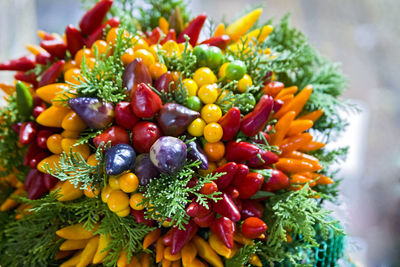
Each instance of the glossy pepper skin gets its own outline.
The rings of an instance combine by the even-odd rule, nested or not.
[[[161,129],[165,135],[176,136],[183,134],[192,121],[200,117],[200,113],[192,110],[186,107],[179,104],[173,103],[168,103],[163,105],[157,118],[158,123]]]
[[[209,200],[208,205],[208,210],[205,206],[198,204],[194,198],[191,203],[186,207],[186,212],[189,216],[194,217],[204,217],[208,215],[211,212],[212,208],[212,204]]]
[[[116,124],[126,129],[127,130],[131,130],[134,126],[139,120],[139,118],[135,116],[135,115],[132,110],[130,102],[120,102],[116,105],[115,110],[115,118]]]
[[[137,210],[131,209],[131,215],[133,216],[137,223],[142,224],[144,224],[148,226],[153,226],[153,221],[154,220],[146,219],[144,214],[144,210]]]
[[[40,130],[37,134],[36,138],[36,142],[39,147],[43,149],[47,149],[47,143],[46,143],[49,136],[53,134],[53,132],[45,129],[46,130]]]
[[[85,13],[81,20],[79,24],[79,26],[83,34],[87,34],[87,35],[92,33],[99,27],[100,27],[105,16],[113,3],[113,0],[101,0],[93,7]]]
[[[67,43],[67,48],[69,52],[70,52],[72,57],[74,57],[77,51],[81,49],[85,44],[85,40],[80,31],[74,26],[70,24],[66,28],[65,32]]]
[[[256,217],[250,217],[246,219],[245,219],[242,225],[241,229],[244,236],[250,239],[254,239],[258,237],[262,234],[267,230],[267,226],[264,221]]]
[[[123,129],[122,127],[118,126],[111,126],[111,127],[107,129],[93,139],[93,143],[97,148],[103,141],[104,143],[103,145],[109,142],[110,141],[111,142],[111,146],[114,146],[118,144],[129,144],[130,141],[128,132]]]
[[[218,236],[229,249],[233,249],[234,239],[234,233],[236,229],[235,223],[230,219],[226,217],[221,217],[214,220],[210,227],[211,231]]]
[[[86,45],[87,47],[91,47],[95,41],[102,39],[104,29],[108,26],[112,27],[110,28],[118,27],[120,23],[120,19],[116,17],[114,17],[108,20],[93,32],[89,35],[86,41]]]
[[[47,64],[51,61],[53,60],[53,58],[48,52],[44,51],[43,53],[37,54],[35,58],[35,62],[38,64],[46,65]]]
[[[264,176],[258,173],[250,172],[243,178],[245,179],[239,179],[235,180],[235,186],[239,192],[239,198],[242,199],[247,199],[249,198],[259,191],[264,181]]]
[[[240,124],[241,116],[240,109],[236,107],[232,107],[224,116],[222,116],[218,122],[221,126],[223,130],[223,135],[222,139],[223,141],[227,141],[231,140],[235,137],[238,132],[240,128]]]
[[[196,161],[197,160],[201,162],[201,163],[199,166],[200,169],[204,169],[204,170],[208,169],[209,165],[209,164],[208,160],[202,149],[195,141],[192,141],[187,144],[188,149],[188,153],[187,157],[192,160]]]
[[[246,200],[244,199],[240,201],[242,206],[241,213],[242,219],[245,219],[250,217],[254,217],[261,218],[263,211],[263,206],[258,202],[251,200]]]
[[[206,44],[211,46],[215,46],[218,47],[223,50],[227,47],[230,41],[231,40],[229,35],[221,35],[223,36],[218,36],[212,37],[200,43],[202,44]]]
[[[148,39],[149,45],[153,45],[158,43],[160,39],[162,34],[163,34],[161,29],[159,27],[155,27],[157,28],[154,28],[150,35]]]
[[[139,180],[140,185],[144,186],[148,184],[150,180],[151,179],[159,175],[159,171],[158,170],[153,164],[150,159],[150,157],[148,153],[142,153],[136,158],[135,169],[134,167],[134,172],[137,176]]]
[[[125,171],[133,169],[135,164],[136,158],[136,154],[134,150],[130,145],[126,144],[118,144],[108,149],[105,155],[105,170],[108,175],[119,175]]]
[[[35,140],[38,129],[37,125],[33,122],[32,121],[30,122],[24,122],[21,126],[21,128],[19,134],[19,141],[22,145],[26,145],[31,143]]]
[[[266,191],[273,192],[284,189],[288,189],[290,186],[290,182],[289,177],[286,176],[282,171],[275,169],[271,169],[270,171],[271,173],[271,177],[267,180],[269,181],[264,182],[262,186],[262,190]]]
[[[168,41],[173,40],[171,41],[176,41],[176,34],[175,29],[170,29],[167,34],[163,40],[161,40],[160,44],[162,45]]]
[[[40,87],[56,82],[58,77],[61,73],[65,64],[65,62],[64,60],[60,60],[60,61],[53,63],[51,67],[50,67],[43,73],[38,85]]]
[[[239,162],[244,162],[249,160],[253,158],[258,154],[260,149],[255,145],[242,141],[238,142],[234,141],[231,141],[227,143],[226,148],[226,152],[225,157],[228,161]]]
[[[31,94],[27,86],[21,82],[18,81],[16,84],[16,96],[17,108],[19,113],[23,118],[24,119],[28,118],[32,112],[33,106],[33,99]]]
[[[191,219],[184,227],[186,228],[184,229],[173,228],[171,248],[171,254],[174,255],[180,252],[185,245],[189,242],[191,238],[193,238],[197,231],[198,231],[198,227]]]
[[[32,72],[33,73],[22,72],[24,71],[18,71],[14,76],[15,80],[26,82],[32,84],[33,88],[35,88],[36,89],[38,85],[37,79],[37,75],[36,74]]]
[[[270,151],[262,150],[260,150],[257,156],[254,157],[248,161],[247,160],[247,165],[252,168],[266,168],[275,163],[278,162],[279,158],[278,155]]]
[[[27,197],[30,199],[37,199],[43,196],[48,190],[45,185],[44,182],[43,178],[44,174],[42,173],[38,173],[32,180],[28,189],[27,188],[28,193]]]
[[[173,76],[171,72],[167,72],[163,74],[155,81],[154,86],[159,92],[169,92],[175,90],[175,88],[176,84]]]
[[[223,193],[221,197],[223,198],[219,200],[213,205],[213,210],[221,215],[230,219],[235,222],[240,220],[241,216],[238,208],[231,198],[230,196],[229,196],[225,193]]]
[[[142,83],[146,84],[150,84],[152,83],[152,79],[150,73],[148,69],[142,60],[142,59],[138,58],[134,60],[125,68],[125,69],[122,76],[123,83],[123,87],[127,87],[127,96],[131,96],[132,92],[134,92],[139,84]]]
[[[214,172],[215,174],[220,173],[226,173],[216,179],[215,182],[220,190],[222,190],[229,186],[233,179],[237,171],[238,167],[236,163],[234,162],[229,162],[217,168]]]
[[[215,218],[215,214],[214,212],[210,212],[210,213],[203,217],[194,217],[193,220],[199,227],[204,228],[210,227],[213,222]]]
[[[132,109],[134,113],[137,117],[144,118],[151,118],[158,113],[162,106],[162,102],[159,96],[154,92],[144,83],[140,83],[134,91],[132,91],[131,97],[131,101]]]
[[[5,61],[0,63],[0,70],[15,71],[27,71],[32,69],[35,68],[35,61],[34,61],[32,56],[25,56],[17,59]]]
[[[266,124],[268,120],[270,114],[273,108],[274,99],[270,96],[266,95],[263,95],[260,100],[255,106],[253,111],[244,116],[241,122],[240,129],[245,135],[252,137],[260,131],[262,131]]]
[[[61,59],[65,57],[65,54],[67,50],[67,46],[62,39],[56,38],[52,40],[42,40],[40,44],[40,46],[44,49],[51,55],[57,58],[59,58]]]
[[[182,31],[177,39],[177,43],[181,43],[185,42],[185,35],[186,35],[190,38],[189,43],[194,47],[197,43],[198,38],[200,34],[200,32],[207,17],[207,15],[203,13],[199,15],[191,21],[189,23],[187,27]]]
[[[31,160],[38,154],[42,152],[44,152],[44,150],[37,146],[36,142],[32,142],[29,146],[27,151],[24,157],[23,164],[25,166],[29,166]]]
[[[149,152],[151,147],[157,139],[159,139],[162,135],[162,133],[159,127],[155,123],[142,121],[142,122],[137,123],[132,129],[132,143],[135,149],[140,153],[147,153]]]

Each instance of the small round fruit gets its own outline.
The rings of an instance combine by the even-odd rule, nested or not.
[[[222,64],[223,60],[223,55],[220,48],[219,48],[215,46],[210,46],[207,51],[207,66],[211,68],[212,69],[216,69]]]
[[[144,49],[139,49],[134,52],[134,58],[141,58],[146,66],[149,68],[151,65],[155,63],[155,59],[153,55],[151,53]]]
[[[198,112],[201,110],[202,104],[200,98],[196,96],[190,96],[187,100],[186,106],[189,108]]]
[[[151,161],[157,168],[160,172],[165,173],[172,174],[177,172],[183,168],[187,155],[187,148],[185,143],[181,140],[175,137],[169,136],[163,136],[156,141],[152,146],[150,150],[150,157]]]
[[[209,65],[207,63],[209,46],[205,44],[194,46],[193,53],[196,57],[196,62],[200,67],[207,66]]]
[[[110,177],[108,182],[110,187],[114,190],[116,190],[120,189],[119,180],[117,177]]]
[[[222,116],[222,112],[218,105],[212,104],[206,104],[201,110],[201,117],[206,123],[217,122]]]
[[[118,212],[123,210],[129,207],[129,199],[128,195],[120,190],[113,190],[110,194],[108,198],[107,204],[110,210],[114,212]]]
[[[251,77],[247,74],[246,74],[238,81],[237,86],[237,88],[238,92],[243,93],[247,91],[248,87],[251,87],[253,83]]]
[[[216,83],[217,81],[217,79],[215,75],[210,68],[204,67],[203,67],[196,70],[193,76],[193,79],[197,84],[200,87],[204,85],[209,84]]]
[[[213,143],[206,143],[204,146],[204,151],[207,157],[210,161],[215,161],[215,162],[219,161],[224,157],[225,151],[225,147],[223,143],[221,142],[217,142]]]
[[[101,192],[101,198],[104,203],[107,203],[108,201],[108,197],[109,199],[110,193],[114,190],[108,185],[104,187]]]
[[[196,83],[193,79],[184,79],[182,82],[183,88],[186,89],[189,97],[194,96],[198,95],[197,94],[198,87]]]
[[[204,138],[208,141],[206,142],[214,143],[220,141],[223,135],[223,130],[221,126],[217,123],[214,122],[207,124],[204,129]]]
[[[151,75],[151,76],[154,80],[158,79],[160,76],[168,71],[166,66],[163,64],[159,62],[157,62],[153,64],[149,67],[149,71]]]
[[[139,204],[144,201],[144,197],[142,193],[134,193],[136,194],[132,194],[129,200],[129,204],[132,209],[137,210],[143,210],[145,208],[143,204]]]
[[[229,64],[229,62],[227,62],[223,64],[222,65],[219,70],[218,75],[219,79],[220,78],[224,77],[226,73],[226,69]]]
[[[229,80],[239,80],[246,74],[247,70],[247,69],[244,63],[241,61],[236,60],[229,63],[226,69],[225,77]]]
[[[125,217],[129,215],[131,210],[129,206],[128,207],[120,211],[116,212],[116,214],[120,217]]]
[[[218,85],[214,83],[215,84],[210,84],[201,86],[197,93],[198,95],[198,96],[204,104],[211,104],[215,102],[217,100],[218,96]]]
[[[256,217],[250,217],[246,219],[245,219],[242,225],[242,232],[244,236],[250,239],[254,239],[258,237],[262,234],[267,230],[267,226],[264,221]]]
[[[122,191],[126,193],[130,193],[134,192],[138,188],[139,182],[139,181],[136,175],[130,172],[119,177],[119,185]]]
[[[203,119],[199,118],[197,118],[189,125],[188,130],[189,134],[190,134],[193,136],[199,137],[203,135],[204,129],[204,128],[206,125],[206,124]]]

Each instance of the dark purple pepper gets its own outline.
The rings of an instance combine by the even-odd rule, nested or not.
[[[91,128],[100,129],[104,128],[112,122],[114,118],[114,108],[111,102],[104,102],[96,98],[86,97],[78,97],[76,98],[71,98],[68,102],[69,107],[76,112],[79,117]]]
[[[200,169],[204,169],[204,170],[208,169],[209,165],[208,160],[204,153],[202,149],[196,142],[192,141],[187,144],[188,151],[187,154],[188,159],[195,161],[197,160],[201,162],[201,163],[199,166]]]
[[[150,180],[151,179],[158,176],[159,175],[159,171],[158,170],[151,161],[148,153],[143,153],[138,156],[136,160],[135,169],[135,173],[139,179],[139,181],[140,185],[144,186],[148,184]]]
[[[200,113],[192,110],[179,104],[173,103],[166,103],[161,109],[157,118],[158,123],[161,129],[165,135],[176,136],[183,134],[192,121],[200,117]]]
[[[108,175],[117,175],[123,172],[128,170],[132,170],[135,164],[136,154],[134,150],[130,145],[126,144],[118,144],[108,149],[105,155],[105,170]]]

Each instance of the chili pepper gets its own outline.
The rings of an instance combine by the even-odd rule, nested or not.
[[[36,118],[36,122],[42,126],[53,127],[61,128],[63,119],[70,111],[70,109],[65,107],[64,107],[51,106],[45,110]]]
[[[54,38],[56,39],[50,40],[42,40],[40,44],[40,46],[46,50],[49,54],[57,58],[59,58],[61,59],[65,57],[66,49],[67,51],[67,46],[62,39]]]
[[[171,229],[167,231],[162,238],[163,245],[167,246],[171,246],[172,242],[172,239],[173,233],[175,230],[175,228],[169,228]]]
[[[46,65],[53,60],[53,57],[46,51],[43,53],[37,54],[35,58],[35,61],[37,64]]]
[[[189,242],[183,247],[181,252],[182,256],[182,262],[183,266],[188,266],[196,259],[197,251],[197,250],[195,246],[192,242]]]
[[[163,239],[161,238],[159,238],[156,243],[156,252],[155,259],[156,263],[158,263],[162,261],[163,259],[164,252],[164,248]]]
[[[250,217],[246,219],[245,219],[242,225],[242,232],[245,237],[252,239],[254,239],[258,237],[267,230],[267,226],[264,221],[256,217]]]
[[[26,177],[24,182],[24,186],[25,190],[28,190],[30,187],[32,183],[41,173],[36,169],[30,169]]]
[[[209,166],[207,157],[206,156],[204,153],[203,149],[194,141],[190,141],[192,142],[187,143],[188,151],[187,157],[192,160],[195,161],[197,160],[201,162],[201,163],[199,166],[200,169],[207,170]]]
[[[32,142],[29,146],[27,152],[25,154],[23,164],[25,166],[29,166],[29,164],[32,158],[37,154],[41,152],[43,152],[43,150],[39,148],[36,142]]]
[[[31,115],[33,107],[33,99],[31,94],[27,86],[26,86],[21,82],[18,81],[16,84],[16,96],[17,110],[24,120],[28,118]]]
[[[132,129],[132,142],[134,147],[138,152],[143,153],[147,153],[149,152],[151,147],[157,139],[161,137],[162,135],[160,128],[154,123],[150,122],[144,122],[144,121],[136,124]]]
[[[216,183],[213,181],[208,182],[210,183],[205,183],[201,189],[200,188],[200,193],[203,194],[208,195],[218,191],[218,187]]]
[[[30,73],[25,72],[21,71],[18,71],[14,76],[15,79],[19,81],[21,81],[32,84],[33,88],[37,88],[38,82],[37,83],[37,78],[36,74],[32,72]]]
[[[245,179],[235,179],[235,186],[239,192],[239,198],[242,199],[247,199],[249,198],[259,191],[264,181],[264,179],[263,175],[254,172],[250,172],[243,178]]]
[[[208,208],[204,206],[197,203],[195,199],[193,199],[191,203],[187,206],[186,211],[187,214],[192,217],[204,217],[208,215],[211,212],[212,208],[212,202],[208,201]]]
[[[97,28],[101,26],[102,22],[108,11],[113,3],[113,0],[101,0],[93,7],[85,13],[81,20],[79,24],[79,26],[83,34],[90,34],[94,32]]]
[[[23,195],[25,191],[23,187],[19,187],[2,203],[0,207],[0,211],[3,212],[7,211],[17,206],[19,204],[14,199],[15,196],[19,196]]]
[[[294,99],[290,101],[290,103],[286,106],[282,107],[274,116],[276,118],[281,118],[286,112],[293,111],[297,114],[302,110],[304,106],[311,94],[313,90],[312,86],[310,85],[309,85],[304,88],[296,95]]]
[[[193,243],[194,243],[197,249],[199,256],[212,265],[212,266],[217,267],[223,267],[224,265],[221,259],[204,239],[196,235],[193,239]]]
[[[85,239],[87,240],[66,240],[60,245],[59,250],[61,251],[65,251],[82,249],[86,246],[89,240],[90,239]]]
[[[263,93],[269,95],[273,97],[276,97],[280,91],[284,88],[284,84],[282,82],[276,81],[271,81],[267,83],[263,89]]]
[[[43,173],[38,173],[34,178],[30,184],[29,188],[27,189],[28,193],[27,197],[30,199],[37,199],[43,196],[48,190],[44,184],[43,175]]]
[[[199,227],[205,228],[210,227],[210,226],[213,222],[215,218],[215,213],[213,212],[211,212],[206,215],[207,216],[201,217],[194,217],[193,220]]]
[[[218,47],[222,50],[225,50],[229,43],[231,39],[229,35],[224,34],[224,35],[219,36],[215,36],[201,42],[201,44],[206,44],[210,46],[214,46]]]
[[[57,200],[61,202],[67,201],[71,201],[80,198],[83,194],[82,190],[79,189],[79,185],[80,186],[78,183],[78,187],[75,187],[75,185],[71,184],[69,180],[63,182],[60,187],[57,187],[57,186],[53,189],[51,190],[60,190],[59,192],[61,196]],[[50,167],[52,167],[51,164]]]
[[[224,116],[220,118],[218,122],[221,126],[223,130],[223,135],[222,139],[223,141],[227,141],[233,139],[239,130],[240,128],[240,122],[241,118],[240,109],[236,107],[232,107]]]
[[[180,252],[181,250],[190,240],[196,233],[198,229],[198,227],[193,221],[189,221],[184,227],[185,229],[174,228],[173,234],[172,235],[171,254],[174,255]]]
[[[276,96],[275,99],[279,99],[286,95],[294,94],[298,91],[298,87],[296,86],[290,86],[292,87],[285,88],[280,91]]]
[[[288,178],[284,173],[279,170],[275,169],[271,169],[270,172],[270,178],[266,181],[263,183],[262,188],[263,191],[275,192],[276,191],[289,188],[290,183]]]
[[[280,110],[284,103],[282,100],[278,99],[274,99],[273,109],[274,113],[278,112]]]
[[[105,155],[105,170],[108,175],[119,175],[126,171],[133,169],[135,164],[136,158],[136,154],[134,150],[130,145],[126,144],[118,144],[108,149]]]
[[[162,32],[166,34],[168,32],[169,28],[169,24],[167,20],[163,17],[160,17],[158,21],[159,28],[163,31]]]
[[[286,157],[290,158],[299,159],[305,160],[310,162],[312,164],[318,164],[319,162],[319,160],[315,157],[308,154],[296,151],[292,151],[292,152],[287,154]]]
[[[308,162],[308,161],[296,159],[286,158],[280,158],[278,162],[275,164],[276,168],[286,173],[294,173],[308,171],[313,172],[322,169],[322,166],[318,164],[319,165],[314,165]]]
[[[43,149],[47,149],[47,143],[46,145],[47,139],[48,137],[54,133],[48,130],[40,130],[37,134],[36,138],[36,142],[39,147]]]
[[[265,144],[265,141],[267,141],[267,143],[270,143],[271,139],[270,135],[266,132],[261,132],[259,133],[263,136],[257,135],[255,135],[252,140],[256,143],[259,144]]]
[[[46,174],[43,175],[43,180],[44,184],[47,189],[47,190],[51,190],[57,183],[59,181],[58,178],[55,177],[51,175],[46,173]]]
[[[55,83],[58,77],[62,71],[64,66],[65,62],[64,60],[60,60],[60,61],[53,63],[51,67],[50,67],[43,73],[40,81],[39,82],[38,86],[41,87],[51,83]]]
[[[229,196],[225,193],[222,194],[222,199],[218,200],[213,206],[213,210],[221,215],[230,219],[235,222],[240,220],[241,217],[238,208],[231,198],[230,196]]]
[[[153,45],[158,43],[160,39],[162,34],[163,34],[160,28],[159,27],[155,27],[157,28],[154,28],[148,40],[149,45]]]
[[[174,29],[170,29],[167,34],[165,38],[162,40],[161,40],[160,44],[162,45],[168,41],[173,40],[171,41],[176,41],[176,33]]]
[[[172,73],[167,71],[167,72],[163,74],[155,81],[154,85],[155,89],[160,92],[164,92],[168,93],[175,90],[176,84],[176,83],[172,74]]]
[[[241,183],[240,181],[244,180],[248,173],[249,173],[249,169],[247,165],[243,164],[238,164],[237,172],[236,173],[233,179],[232,184],[235,188]]]
[[[82,251],[82,252],[79,263],[75,266],[80,267],[84,267],[90,264],[92,261],[98,247],[99,239],[99,235],[96,235],[90,239],[85,247]]]
[[[263,207],[260,203],[253,200],[248,200],[244,199],[242,200],[241,201],[242,206],[241,215],[242,219],[245,219],[250,217],[254,217],[261,218],[263,213],[264,208]]]
[[[0,70],[15,71],[27,71],[32,69],[35,68],[35,61],[34,61],[32,56],[25,56],[17,59],[5,61],[0,63]]]
[[[22,125],[22,123],[20,122],[16,123],[15,123],[11,125],[11,129],[13,130],[14,134],[15,132],[18,136]]]
[[[234,234],[236,227],[234,222],[228,218],[226,217],[221,217],[216,219],[215,219],[211,226],[210,225],[210,230],[220,238],[227,248],[231,249],[233,248],[234,238]]]
[[[19,135],[19,142],[23,145],[25,145],[31,143],[35,139],[37,132],[37,125],[33,122],[26,122],[22,124],[21,127]]]
[[[281,118],[277,122],[274,127],[275,131],[275,133],[271,134],[271,144],[273,145],[279,145],[286,135],[290,127],[290,125],[294,119],[296,115],[296,113],[292,111],[287,113]]]
[[[226,28],[226,34],[227,34],[231,37],[232,41],[236,41],[251,28],[254,23],[255,23],[262,12],[262,8],[258,8],[243,16],[231,24]]]
[[[42,30],[38,30],[38,32],[37,33],[40,39],[49,40],[55,39],[56,37],[52,34],[49,33]]]
[[[143,249],[149,248],[148,247],[159,239],[161,234],[161,229],[158,228],[147,234],[143,240]]]
[[[159,96],[154,92],[144,83],[140,83],[137,87],[136,90],[132,91],[131,100],[132,109],[134,113],[137,117],[144,118],[150,118],[157,114],[162,107],[162,102]]]
[[[168,103],[163,105],[161,109],[157,118],[158,123],[161,129],[165,135],[176,136],[183,134],[192,121],[200,117],[200,113],[192,110],[186,107],[179,104],[173,103]]]
[[[255,106],[253,111],[244,116],[241,122],[240,128],[243,133],[248,136],[253,136],[263,129],[267,123],[268,119],[273,107],[273,99],[271,96],[263,95],[260,100]]]
[[[262,150],[260,150],[258,155],[254,157],[246,163],[249,167],[254,168],[265,168],[272,164],[276,163],[277,162],[279,158],[278,155],[270,151]]]
[[[139,179],[140,185],[144,186],[148,184],[150,180],[151,179],[159,175],[159,171],[158,170],[151,161],[150,157],[148,153],[142,153],[137,157],[135,165],[135,173]]]
[[[317,109],[319,110],[316,110],[312,112],[298,118],[300,120],[312,120],[314,122],[320,118],[323,114],[323,113],[322,109]]]
[[[93,43],[98,40],[102,39],[104,30],[107,26],[110,26],[112,28],[118,27],[120,23],[120,19],[117,17],[113,17],[108,20],[94,31],[89,35],[86,41],[86,46],[88,47],[92,47]]]
[[[82,35],[80,31],[74,26],[70,24],[66,28],[65,32],[67,44],[68,51],[70,52],[72,57],[74,57],[77,51],[81,49],[82,49],[85,44],[85,40]]]
[[[216,37],[221,36],[225,34],[225,25],[224,23],[220,23],[215,29],[213,36],[214,37]]]
[[[232,250],[225,245],[222,241],[216,234],[212,233],[211,232],[208,241],[209,245],[213,248],[214,251],[220,255],[225,257],[228,258],[231,256],[232,252]]]
[[[303,184],[311,182],[309,185],[311,186],[311,187],[316,185],[316,181],[312,182],[311,183],[312,179],[303,175],[299,174],[295,174],[293,175],[292,175],[290,180],[290,184],[293,185]]]
[[[263,265],[259,257],[255,254],[253,254],[249,260],[248,263],[252,264],[253,265],[258,267],[262,267]]]
[[[29,166],[32,168],[36,168],[39,162],[41,162],[41,161],[49,156],[51,156],[46,152],[41,152],[39,153],[34,156],[33,156],[29,162]]]
[[[130,102],[120,102],[116,105],[115,112],[115,116],[116,124],[126,129],[127,130],[131,130],[134,126],[139,120],[139,118],[135,116],[132,110]]]
[[[236,200],[239,196],[239,191],[234,187],[230,185],[226,188],[225,188],[224,192],[230,196],[233,200]]]
[[[236,173],[238,168],[236,163],[234,162],[229,162],[217,168],[214,172],[214,174],[221,173],[226,173],[219,177],[218,177],[216,181],[215,181],[219,189],[221,190],[227,187],[232,181]]]
[[[173,262],[179,261],[181,258],[181,252],[179,251],[178,253],[174,254],[172,254],[171,250],[172,250],[170,246],[164,249],[164,260],[167,260]]]
[[[133,216],[137,223],[142,224],[144,224],[148,226],[152,226],[153,224],[153,220],[147,219],[145,218],[144,214],[144,210],[137,210],[131,209],[131,215]]]
[[[242,141],[238,142],[234,141],[231,141],[227,143],[226,147],[226,151],[225,158],[229,161],[238,162],[242,162],[250,160],[258,154],[260,149],[255,145]]]
[[[281,155],[282,156],[286,155],[306,145],[312,141],[313,137],[310,133],[304,133],[302,134],[296,135],[285,139],[280,143]]]
[[[131,93],[135,91],[138,85],[138,84],[143,83],[148,84],[152,84],[152,79],[148,69],[144,63],[142,59],[138,58],[134,60],[125,68],[125,69],[123,73],[122,78],[123,87],[127,87],[127,94],[131,97]]]
[[[313,126],[313,121],[311,120],[297,120],[299,119],[292,121],[290,125],[288,132],[287,130],[287,135],[289,136],[293,136],[301,133],[309,129]]]
[[[299,149],[300,151],[305,152],[310,152],[316,150],[322,149],[326,144],[321,142],[314,141],[310,141],[310,142],[306,144],[301,146]]]
[[[192,46],[193,48],[197,43],[197,42],[200,32],[207,17],[207,15],[203,13],[199,15],[191,21],[189,23],[186,27],[180,34],[177,40],[178,43],[182,43],[186,41],[184,36],[186,35],[190,38],[189,42]]]

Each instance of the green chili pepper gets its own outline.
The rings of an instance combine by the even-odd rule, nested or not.
[[[24,120],[28,118],[32,113],[33,105],[33,99],[31,94],[27,86],[23,83],[19,81],[16,84],[17,105],[17,108],[20,115],[21,115]]]

